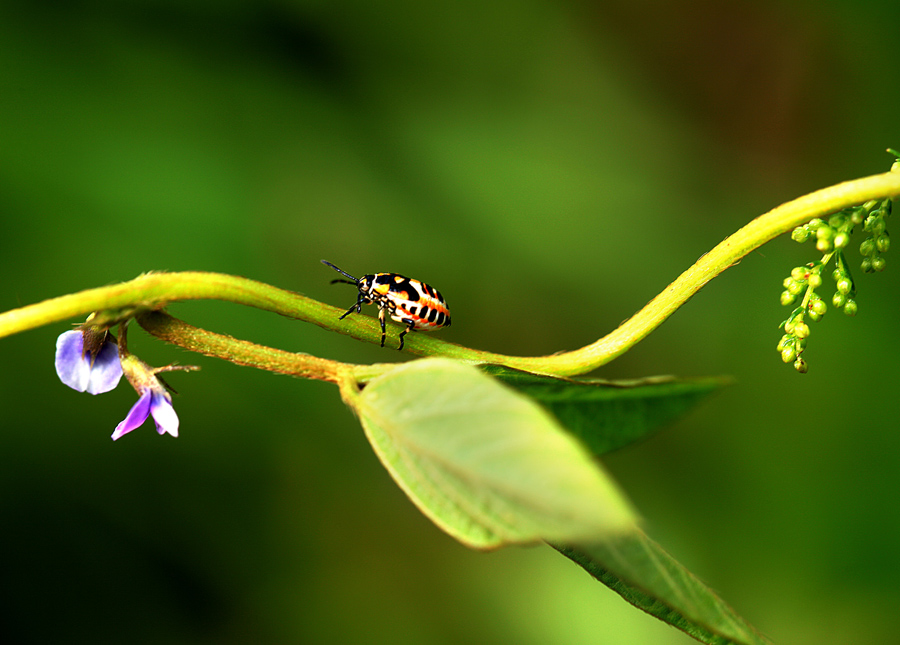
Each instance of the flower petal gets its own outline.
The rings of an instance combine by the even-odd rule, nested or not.
[[[58,337],[56,345],[55,367],[59,377],[64,384],[78,391],[98,394],[110,391],[116,387],[122,375],[121,363],[119,359],[117,345],[109,342],[104,343],[92,364],[91,357],[84,355],[83,333],[77,329],[65,332]]]
[[[62,382],[73,389],[82,392],[86,390],[90,376],[90,364],[83,359],[83,338],[81,330],[69,330],[58,337],[56,345],[55,366],[58,375]]]
[[[172,404],[170,396],[164,391],[154,390],[150,409],[157,427],[157,432],[161,435],[167,432],[174,437],[178,437],[179,420]]]
[[[93,366],[90,370],[90,376],[86,391],[92,394],[98,394],[110,391],[116,387],[123,374],[122,368],[116,344],[109,342],[105,342],[94,360]]]
[[[135,429],[141,426],[146,420],[150,414],[151,407],[152,391],[148,388],[141,396],[131,409],[125,419],[119,423],[111,437],[114,441]]]

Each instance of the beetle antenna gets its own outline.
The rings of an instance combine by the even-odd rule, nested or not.
[[[347,277],[354,281],[352,284],[359,284],[359,279],[349,274],[333,264],[325,260],[321,260],[322,263],[332,268]],[[333,283],[336,281],[331,281]],[[335,280],[340,281],[342,280]]]

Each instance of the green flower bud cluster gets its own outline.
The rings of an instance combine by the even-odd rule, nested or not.
[[[829,303],[851,317],[858,312],[854,282],[848,267],[844,250],[848,247],[854,228],[861,225],[868,235],[859,248],[863,256],[862,267],[864,272],[882,271],[885,267],[884,253],[889,249],[890,242],[885,222],[891,211],[891,199],[873,201],[834,213],[827,220],[816,218],[792,231],[792,239],[800,243],[815,239],[817,250],[824,254],[821,260],[793,269],[790,276],[783,281],[784,290],[779,298],[783,306],[794,305],[801,300],[781,327],[785,332],[776,348],[785,363],[792,363],[798,372],[805,373],[809,367],[801,355],[805,349],[810,331],[807,321],[819,322],[829,307],[817,291],[823,285],[822,273],[833,257],[835,264],[831,275],[837,287]]]
[[[810,331],[809,327],[804,320],[805,313],[803,307],[797,307],[791,315],[781,326],[785,332],[776,347],[784,363],[793,363],[794,368],[801,373],[808,372],[808,365],[801,355],[805,349]]]
[[[837,308],[843,310],[846,315],[851,316],[855,316],[858,310],[858,308],[855,298],[856,295],[854,282],[848,267],[843,253],[835,253],[835,268],[832,274],[836,287],[836,290],[832,297],[832,304]]]
[[[807,317],[812,322],[819,322],[827,310],[827,305],[815,291],[822,285],[821,271],[828,259],[821,262],[813,263],[793,269],[790,276],[783,281],[784,290],[781,295],[781,304],[787,306],[795,303],[798,298],[802,296],[802,303],[793,310],[787,320],[783,321],[780,326],[785,332],[776,347],[784,363],[792,363],[798,372],[805,373],[808,369],[808,365],[801,355],[806,347],[810,329],[806,321]]]
[[[827,253],[845,248],[849,243],[849,237],[853,230],[854,222],[848,211],[853,209],[850,209],[833,214],[827,221],[817,218],[802,226],[796,228],[792,233],[792,240],[802,243],[810,239],[816,239],[816,249],[823,253]]]
[[[888,199],[883,200],[875,200],[866,204],[863,208],[870,206],[863,221],[863,229],[868,235],[860,245],[860,253],[864,256],[862,262],[862,270],[867,273],[884,271],[886,262],[882,254],[890,248],[890,240],[885,221],[885,217],[890,216],[892,200]]]

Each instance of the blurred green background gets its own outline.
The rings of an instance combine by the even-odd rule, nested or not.
[[[451,342],[530,356],[579,347],[614,329],[713,245],[764,210],[811,190],[890,168],[886,147],[900,145],[896,2],[659,0],[474,2],[26,1],[0,3],[0,310],[130,278],[149,270],[207,270],[249,276],[346,308],[356,296],[318,261],[327,258],[353,274],[396,270],[440,287],[452,307],[454,326],[439,333]],[[131,348],[151,364],[200,364],[201,373],[172,375],[182,436],[159,438],[149,425],[114,444],[108,437],[135,399],[126,384],[102,398],[75,393],[56,380],[52,355],[61,324],[1,340],[0,405],[4,411],[0,497],[0,636],[5,642],[134,643],[686,643],[694,641],[638,611],[546,547],[481,554],[460,547],[421,517],[381,468],[333,387],[254,371],[183,352],[132,331]],[[853,321],[832,312],[812,330],[805,377],[779,362],[780,283],[793,266],[815,259],[814,249],[780,239],[759,250],[709,285],[641,345],[597,373],[605,377],[733,375],[737,383],[664,432],[606,460],[643,515],[648,532],[776,643],[895,643],[900,569],[898,491],[897,305],[900,281],[890,253],[886,275],[857,275],[860,313]],[[170,309],[193,324],[278,347],[353,362],[404,360],[406,356],[269,314],[222,303],[181,303]]]

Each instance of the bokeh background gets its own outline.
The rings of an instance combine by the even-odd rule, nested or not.
[[[840,181],[889,169],[885,147],[900,146],[897,2],[739,0],[465,1],[459,3],[214,0],[5,0],[0,12],[0,310],[133,277],[147,270],[206,270],[249,276],[346,308],[355,295],[318,261],[326,258],[354,274],[395,270],[439,286],[453,308],[454,326],[440,334],[455,343],[532,356],[581,346],[613,329],[716,243],[757,215],[790,198]],[[151,364],[199,364],[200,373],[171,375],[183,436],[159,438],[149,425],[113,444],[108,437],[135,399],[126,384],[101,398],[75,393],[58,382],[51,362],[60,324],[1,340],[0,635],[8,643],[680,643],[694,641],[636,610],[548,548],[517,548],[484,555],[460,547],[421,517],[381,468],[333,387],[258,372],[183,352],[132,330],[131,348]],[[660,435],[609,457],[607,464],[641,510],[648,532],[776,643],[896,643],[900,558],[897,305],[900,281],[890,253],[885,275],[857,275],[859,315],[851,320],[831,311],[812,331],[805,377],[779,362],[780,283],[793,266],[815,259],[814,249],[781,239],[767,245],[711,283],[636,349],[597,372],[604,377],[733,375],[737,382]],[[403,360],[407,357],[285,318],[223,303],[174,304],[171,312],[203,327],[279,347],[352,362]]]

